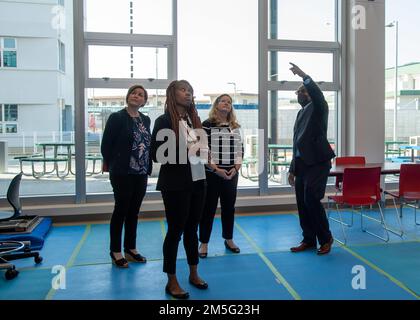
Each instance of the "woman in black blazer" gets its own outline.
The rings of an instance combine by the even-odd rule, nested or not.
[[[163,270],[168,275],[168,281],[164,291],[177,299],[185,299],[189,297],[189,293],[182,289],[176,277],[176,262],[179,242],[182,236],[189,266],[189,283],[200,289],[207,289],[208,284],[198,276],[197,266],[199,261],[198,256],[198,243],[197,230],[204,204],[206,183],[204,167],[202,163],[189,162],[191,158],[187,156],[187,150],[191,151],[198,144],[198,139],[193,129],[202,129],[193,98],[193,88],[186,80],[172,82],[167,89],[166,94],[165,113],[156,119],[152,135],[152,155],[155,162],[161,163],[157,187],[161,192],[164,204],[167,223],[167,233],[164,241],[163,250],[164,261]]]
[[[127,107],[110,115],[105,127],[102,140],[101,150],[105,165],[109,168],[110,181],[113,188],[115,203],[114,209],[110,224],[110,254],[112,261],[117,267],[128,268],[128,261],[134,262],[145,263],[147,259],[136,250],[136,240],[138,215],[142,201],[146,192],[148,175],[152,172],[152,162],[150,150],[151,141],[150,124],[150,118],[138,111],[146,104],[148,96],[146,91],[141,85],[133,85],[128,91],[126,98]],[[121,240],[123,224],[125,229],[124,242],[124,248],[125,258],[121,252]]]

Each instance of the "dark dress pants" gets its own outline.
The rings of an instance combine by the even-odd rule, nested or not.
[[[202,180],[193,184],[193,189],[190,191],[161,191],[164,204],[167,223],[167,232],[163,246],[163,254],[164,258],[163,269],[164,273],[172,274],[176,274],[176,264],[178,248],[181,237],[183,234],[183,242],[187,258],[188,265],[197,265],[199,261],[198,254],[198,240],[197,231],[204,205],[206,189]]]
[[[136,243],[138,215],[144,197],[146,192],[148,176],[146,175],[136,175],[132,174],[122,175],[114,175],[110,174],[110,179],[114,194],[115,204],[110,224],[110,250],[113,252],[121,252],[121,241],[123,225],[125,230],[124,241],[124,249],[136,249]]]
[[[331,162],[329,161],[311,166],[307,166],[302,159],[297,158],[295,164],[295,177],[296,175],[295,187],[296,197],[298,208],[300,224],[303,231],[303,242],[311,245],[315,245],[317,240],[320,245],[327,243],[332,237],[329,227],[329,223],[327,218],[326,213],[321,201],[324,197],[329,173],[331,166]]]
[[[206,172],[207,184],[207,192],[205,205],[199,228],[199,239],[201,243],[208,243],[210,239],[214,218],[219,200],[220,198],[221,210],[222,232],[222,237],[225,239],[233,239],[234,222],[235,206],[237,194],[238,174],[230,180],[226,180],[218,176],[214,173]]]

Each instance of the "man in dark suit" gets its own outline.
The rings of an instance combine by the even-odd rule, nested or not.
[[[296,197],[301,227],[303,231],[303,239],[300,245],[291,248],[291,252],[299,252],[317,247],[317,239],[321,247],[316,252],[320,255],[330,253],[333,240],[325,210],[321,202],[325,194],[326,186],[331,164],[331,160],[335,155],[327,139],[328,117],[328,105],[318,85],[296,65],[289,63],[293,66],[289,70],[303,79],[303,84],[296,92],[298,101],[302,108],[298,113],[294,128],[293,147],[293,159],[290,167],[288,180],[291,186],[295,187]]]

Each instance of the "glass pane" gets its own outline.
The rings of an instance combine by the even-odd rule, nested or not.
[[[114,78],[131,78],[130,65],[130,47],[106,46],[89,46],[89,78],[101,78],[105,77]]]
[[[295,75],[289,70],[291,66],[289,62],[296,64],[316,81],[333,82],[333,53],[313,53],[291,52],[268,52],[270,62],[268,75],[270,76],[268,80],[287,81],[300,81],[299,77]]]
[[[18,109],[17,105],[4,105],[5,112],[4,113],[5,121],[17,121],[18,119]]]
[[[140,78],[144,79],[151,78],[167,79],[167,48],[155,48],[133,47],[133,57],[131,60],[131,48],[118,46],[89,46],[89,78]]]
[[[6,30],[1,30],[9,36],[3,38],[3,62],[6,66],[16,68],[18,58],[20,71],[12,74],[0,71],[1,103],[9,103],[2,106],[2,133],[0,139],[8,142],[6,174],[0,172],[0,182],[7,182],[22,169],[24,174],[20,192],[23,197],[28,196],[73,195],[75,190],[74,147],[68,143],[74,143],[74,101],[73,46],[73,19],[70,0],[65,2],[71,7],[64,11],[66,28],[55,31],[56,11],[52,10],[58,1],[1,1],[0,15],[6,19],[1,20],[2,27],[7,25]],[[57,44],[60,39],[65,45],[68,67],[65,74],[58,70],[59,48]],[[4,198],[7,188],[0,188],[0,197]],[[66,110],[65,106],[70,106],[70,111]],[[58,143],[67,143],[65,147]]]
[[[166,0],[86,0],[86,31],[91,32],[127,33],[144,34],[168,35],[172,34],[172,1]]]
[[[335,0],[278,0],[269,2],[275,5],[269,9],[269,18],[271,12],[273,13],[271,19],[272,23],[268,26],[269,38],[273,39],[294,40],[321,41],[335,41],[335,30],[336,26],[335,11]]]
[[[258,2],[253,0],[229,1],[218,0],[208,1],[184,0],[178,2],[178,30],[179,34],[178,53],[179,66],[178,70],[179,78],[188,80],[193,87],[200,118],[203,121],[208,118],[211,104],[221,93],[228,93],[232,97],[238,121],[242,128],[245,141],[245,157],[254,159],[249,161],[248,172],[244,165],[243,175],[240,175],[239,187],[258,186],[257,150],[258,142],[258,34]]]
[[[6,124],[6,133],[17,133],[17,125],[15,124]]]
[[[139,78],[146,79],[144,78],[164,79],[168,78],[167,72],[168,68],[167,63],[168,59],[167,54],[167,48],[144,48],[134,47],[134,78]]]
[[[3,126],[4,125],[0,124],[0,134],[4,133],[3,132]]]
[[[15,49],[16,47],[16,40],[12,38],[5,38],[4,41],[4,48],[11,49]]]
[[[127,89],[106,89],[91,88],[86,89],[88,118],[86,132],[86,155],[87,193],[97,193],[112,192],[112,188],[108,180],[108,173],[101,172],[101,162],[100,145],[104,128],[111,113],[116,112],[124,108],[126,104],[125,99],[126,99]],[[147,89],[148,95],[148,103],[139,111],[151,118],[151,131],[155,121],[164,111],[164,105],[166,98],[165,90]],[[154,162],[152,174],[148,181],[148,190],[155,191],[160,165]]]
[[[4,51],[3,53],[4,67],[17,67],[16,55],[16,51]]]
[[[3,121],[3,107],[4,106],[0,105],[0,121]]]
[[[294,92],[282,91],[274,91],[269,93],[269,115],[268,130],[269,144],[268,148],[269,154],[268,166],[269,178],[269,186],[288,186],[287,174],[293,154],[293,134],[294,126],[297,114],[301,107],[298,103]],[[329,106],[328,129],[327,136],[333,149],[335,149],[336,125],[336,92],[323,92]]]
[[[385,78],[385,144],[384,149],[386,161],[398,162],[410,161],[413,155],[418,162],[420,158],[420,151],[401,148],[406,145],[420,145],[420,46],[418,42],[413,40],[420,32],[420,25],[414,22],[420,9],[420,2],[415,0],[406,0],[403,7],[400,2],[393,0],[385,1],[386,18],[385,39],[385,59],[386,63]],[[388,174],[385,180],[398,182],[398,178]],[[397,65],[397,75],[395,70]]]

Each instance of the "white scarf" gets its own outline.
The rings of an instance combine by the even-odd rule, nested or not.
[[[193,155],[188,154],[188,156],[190,163],[192,178],[193,181],[205,180],[206,178],[204,166],[200,157]],[[197,144],[201,145],[204,142],[199,141],[193,129],[188,126],[187,121],[181,120],[180,122],[182,126],[181,131],[182,135],[186,136],[187,146],[187,150],[189,151],[191,147]],[[189,117],[188,120],[192,123]],[[206,146],[203,145],[203,148],[199,148],[202,149]]]

